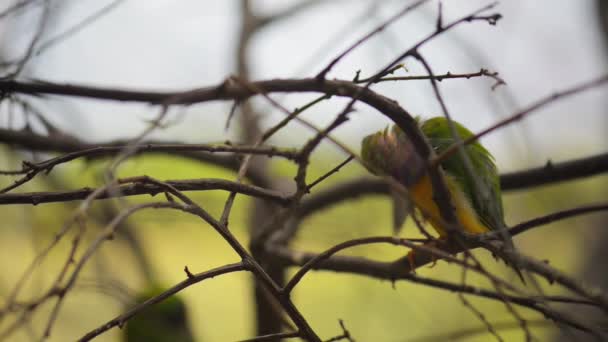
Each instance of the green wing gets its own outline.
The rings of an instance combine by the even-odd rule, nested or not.
[[[464,148],[471,162],[473,174],[467,172],[464,161],[458,152],[441,163],[443,170],[460,184],[463,192],[470,202],[482,222],[491,229],[497,229],[505,226],[499,178],[493,156],[479,142],[475,141]],[[436,153],[440,154],[455,142],[447,120],[443,117],[435,117],[422,122],[420,127]],[[459,123],[452,121],[460,138],[464,140],[474,135],[472,132]]]

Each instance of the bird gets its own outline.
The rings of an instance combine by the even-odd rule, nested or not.
[[[449,193],[450,200],[456,219],[457,226],[465,232],[472,234],[481,234],[506,228],[498,171],[492,155],[477,139],[462,147],[468,161],[458,152],[440,160],[439,166],[441,170],[440,174]],[[361,146],[361,159],[370,172],[378,176],[391,177],[406,188],[412,203],[443,239],[448,238],[448,230],[441,215],[440,209],[434,198],[433,188],[426,161],[419,155],[410,139],[396,124],[363,138]],[[452,130],[453,128],[461,140],[473,139],[474,134],[461,123],[442,117],[435,117],[424,120],[417,116],[416,122],[436,155],[440,155],[457,142]],[[503,248],[514,248],[511,238],[507,233]],[[517,268],[512,265],[516,271],[523,282],[523,277]],[[466,169],[469,162],[470,170]]]
[[[192,342],[195,340],[191,331],[188,325],[188,313],[184,302],[178,295],[173,295],[160,302],[145,308],[139,312],[127,322],[124,329],[123,338],[123,342],[161,342],[165,341],[186,342]],[[135,298],[136,302],[141,303],[164,292],[165,288],[159,286],[149,285],[138,293]]]

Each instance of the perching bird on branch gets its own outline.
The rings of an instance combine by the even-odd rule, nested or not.
[[[458,228],[472,234],[479,234],[505,228],[499,177],[493,156],[477,140],[463,147],[464,151],[470,162],[471,173],[467,169],[466,162],[458,152],[440,162],[443,178],[450,196],[451,204],[457,220]],[[392,177],[408,190],[409,198],[439,234],[441,238],[446,238],[448,234],[438,206],[434,199],[434,194],[425,161],[419,156],[411,142],[403,131],[395,125],[390,129],[388,128],[365,137],[362,142],[361,156],[368,169],[376,175]],[[448,121],[445,117],[436,117],[426,120],[417,120],[421,131],[425,136],[436,154],[440,155],[456,142]],[[473,136],[472,132],[459,123],[451,121],[460,139],[465,140]],[[505,248],[513,248],[512,242],[507,233],[505,244]],[[399,228],[404,219],[395,221],[395,229]]]

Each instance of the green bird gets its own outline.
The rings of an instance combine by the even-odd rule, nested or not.
[[[137,314],[128,321],[124,330],[124,342],[163,342],[167,341],[178,342],[191,342],[195,341],[188,325],[187,310],[184,301],[179,297],[174,295],[160,302],[146,308]],[[139,303],[158,295],[165,290],[159,287],[149,287],[136,297],[136,301]]]
[[[456,153],[440,162],[446,186],[450,194],[451,202],[459,227],[468,233],[477,234],[505,228],[503,207],[498,173],[493,156],[477,140],[462,147],[470,162],[471,173],[467,172],[466,164],[460,153]],[[361,156],[368,169],[373,173],[380,176],[390,176],[407,188],[411,200],[442,238],[448,235],[437,204],[433,198],[433,190],[430,178],[426,170],[426,164],[415,150],[410,140],[400,128],[395,125],[365,137],[362,142]],[[456,142],[446,118],[436,117],[426,120],[417,119],[419,127],[436,154],[441,154]],[[454,127],[460,138],[464,140],[474,136],[472,132],[458,122],[452,121]],[[505,247],[509,248],[513,246],[508,235]]]

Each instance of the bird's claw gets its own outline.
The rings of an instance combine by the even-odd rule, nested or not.
[[[414,252],[413,250],[408,253],[407,257],[410,268],[410,272],[415,274],[416,273],[415,270],[416,269]]]

